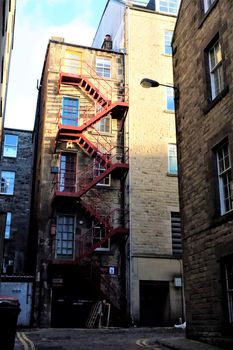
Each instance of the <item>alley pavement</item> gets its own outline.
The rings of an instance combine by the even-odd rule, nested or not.
[[[14,350],[82,350],[90,349],[99,350],[105,349],[108,350],[119,350],[123,349],[132,350],[140,350],[140,347],[143,348],[158,350],[166,350],[170,349],[179,350],[221,350],[222,348],[210,345],[200,342],[186,339],[184,330],[167,327],[161,328],[130,328],[126,329],[119,328],[97,329],[30,329],[18,330],[15,340],[15,346]]]

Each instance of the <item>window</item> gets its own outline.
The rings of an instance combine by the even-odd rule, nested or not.
[[[215,1],[216,0],[203,0],[204,4],[204,12],[206,13],[208,10],[212,5]]]
[[[2,171],[1,174],[1,194],[13,195],[14,190],[15,172],[6,171]]]
[[[172,88],[168,87],[166,88],[167,106],[167,110],[170,111],[174,112],[175,111],[174,96],[174,89]]]
[[[100,226],[93,225],[92,229],[93,239],[93,246],[94,246],[99,243],[99,242],[105,238],[106,234],[106,229]],[[95,251],[109,251],[110,249],[110,239],[106,239],[100,246],[95,249]]]
[[[102,133],[111,133],[111,116],[108,116],[102,119],[97,123],[96,124],[95,129]]]
[[[18,140],[18,136],[9,134],[6,134],[4,140],[4,145],[3,156],[6,157],[16,157],[17,155]]]
[[[96,60],[96,74],[101,77],[110,78],[111,78],[111,61],[110,59],[97,57]]]
[[[180,0],[157,0],[157,4],[156,9],[158,8],[160,12],[163,12],[168,13],[173,15],[177,15],[179,6]]]
[[[62,66],[61,68],[64,72],[73,74],[78,75],[81,73],[81,69],[82,55],[80,52],[70,50],[66,50],[65,53],[65,58],[63,59]]]
[[[63,215],[65,216],[58,216],[57,218],[57,222],[56,243],[56,256],[59,257],[72,258],[74,253],[74,216],[68,216]]]
[[[106,171],[106,167],[104,166],[99,162],[95,160],[94,163],[94,178],[99,176]],[[111,184],[111,175],[109,174],[106,176],[101,180],[97,183],[97,186],[108,186],[108,188]]]
[[[225,259],[223,264],[224,280],[225,300],[227,315],[227,323],[232,326],[233,326],[233,256],[231,256],[226,259]]]
[[[62,112],[61,117],[62,117],[61,121],[62,125],[73,126],[78,126],[78,115],[79,109],[78,111],[79,105],[79,98],[63,97],[62,102]]]
[[[225,214],[233,209],[233,197],[232,176],[231,163],[230,161],[229,146],[227,141],[217,147],[216,152],[217,167],[218,183],[219,189],[220,209],[221,215]]]
[[[178,171],[177,166],[177,151],[176,144],[168,144],[168,173],[173,175],[177,175]]]
[[[76,190],[76,167],[77,155],[74,153],[62,153],[60,157],[60,168],[59,191],[62,192],[75,192]]]
[[[5,232],[4,237],[5,239],[9,239],[11,234],[11,220],[12,216],[11,212],[7,212],[6,215],[5,228]]]
[[[218,96],[223,89],[224,88],[223,73],[222,55],[219,40],[217,40],[210,48],[207,53],[208,53],[208,63],[210,86],[210,92],[211,100],[214,100],[216,96]]]
[[[171,212],[171,224],[172,242],[172,251],[174,255],[181,255],[182,253],[182,249],[181,230],[181,224],[180,213],[178,212]]]
[[[171,40],[172,42],[173,31],[165,31],[164,36],[164,53],[168,55],[172,55],[172,51]]]

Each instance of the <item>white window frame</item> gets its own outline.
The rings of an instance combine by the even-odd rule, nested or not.
[[[12,195],[14,194],[15,176],[15,172],[9,171],[1,171],[1,179],[0,194],[8,195]]]
[[[232,272],[233,274],[233,256],[231,259],[227,259],[224,263],[224,272],[225,276],[224,277],[225,281],[226,299],[228,318],[228,323],[231,325],[233,325],[233,288],[232,290],[233,277]]]
[[[17,157],[18,141],[18,136],[13,134],[6,133],[4,139],[4,143],[3,156],[6,157],[15,158]],[[12,137],[14,137],[16,142],[14,144],[7,141],[7,139],[9,136]]]
[[[169,14],[171,15],[175,15],[175,17],[178,13],[180,2],[180,0],[155,0],[156,2],[156,11]]]
[[[111,59],[104,57],[96,57],[96,72],[97,76],[109,79],[110,77],[111,79],[111,67],[112,69]]]
[[[106,229],[100,226],[96,225],[95,226],[93,222],[92,230],[92,234],[93,246],[102,239],[106,236]],[[105,247],[101,246],[96,248],[95,251],[110,251],[110,239],[109,239],[103,244],[107,244],[107,247]]]
[[[75,217],[72,215],[66,215],[61,214],[57,215],[56,236],[55,254],[56,258],[67,259],[72,259],[74,258],[75,250]],[[67,223],[63,220],[65,218],[72,218],[73,220],[72,225],[71,225]],[[69,227],[67,232],[65,232],[65,228],[69,226],[73,226],[71,231]],[[61,218],[64,222],[59,222]],[[71,240],[69,236],[69,235],[71,235]]]
[[[216,0],[203,0],[204,10],[205,14],[213,4],[215,1]]]
[[[171,87],[167,87],[166,90],[166,110],[171,112],[175,112],[175,108],[174,93],[174,89]],[[172,108],[170,108],[171,102],[172,104]]]
[[[223,65],[221,47],[219,40],[218,38],[210,48],[209,47],[208,54],[209,75],[210,81],[211,95],[211,99],[214,100],[220,93],[224,88],[223,69]]]
[[[232,172],[228,141],[224,142],[226,143],[223,143],[216,148],[217,173],[218,177],[219,196],[220,204],[220,211],[221,215],[223,215],[233,210],[233,189]]]
[[[98,122],[95,125],[95,129],[101,133],[107,134],[111,134],[111,116],[109,115],[103,118]]]
[[[165,30],[164,33],[164,54],[167,55],[172,56],[172,48],[171,43],[173,35],[173,31],[171,30]]]
[[[106,168],[101,165],[99,161],[94,160],[94,170],[93,168],[94,178],[95,178],[100,175],[105,171],[106,171]],[[101,181],[96,184],[96,186],[100,186],[109,187],[111,186],[111,174],[108,174],[108,175],[101,180]],[[110,156],[109,157],[110,159]]]
[[[11,212],[7,212],[6,214],[5,225],[4,238],[6,239],[10,239],[11,235],[11,228],[12,218],[12,214]]]
[[[178,173],[177,156],[177,148],[176,144],[168,144],[168,174],[175,175],[179,174]],[[174,167],[173,166],[174,162],[176,164],[176,168]]]

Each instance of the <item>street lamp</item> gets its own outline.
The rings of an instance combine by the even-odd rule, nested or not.
[[[161,86],[170,88],[174,89],[174,95],[175,100],[177,100],[179,96],[179,92],[178,88],[173,85],[163,84],[162,84],[157,81],[147,78],[143,78],[140,83],[140,85],[144,88],[150,88],[157,87]]]

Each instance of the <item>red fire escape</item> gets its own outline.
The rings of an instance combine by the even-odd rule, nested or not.
[[[62,86],[72,85],[79,88],[94,102],[98,105],[100,110],[96,114],[92,114],[87,109],[83,115],[83,125],[66,125],[59,117],[58,130],[55,142],[55,153],[59,143],[65,143],[78,146],[81,150],[93,160],[91,164],[80,172],[74,173],[71,159],[70,164],[70,170],[66,167],[66,175],[62,174],[61,169],[57,173],[54,178],[53,185],[53,198],[55,202],[58,198],[74,199],[81,205],[83,209],[95,222],[95,226],[101,228],[104,232],[100,240],[93,240],[93,233],[95,227],[93,227],[81,236],[77,242],[78,255],[71,261],[67,261],[67,263],[77,264],[85,258],[90,257],[96,249],[102,246],[112,237],[116,235],[128,235],[126,213],[124,209],[116,209],[104,214],[100,213],[96,207],[85,202],[81,197],[85,195],[99,183],[108,177],[110,174],[120,179],[126,175],[129,167],[128,162],[128,151],[121,144],[113,147],[102,141],[100,133],[95,129],[95,136],[91,133],[91,137],[89,137],[87,131],[92,130],[97,122],[110,115],[112,119],[117,119],[123,125],[128,109],[128,104],[125,92],[125,87],[121,86],[117,87],[118,90],[116,94],[112,87],[106,81],[103,85],[103,79],[98,79],[97,75],[92,73],[92,68],[82,62],[76,71],[67,69],[67,59],[66,62],[66,70],[61,63],[58,89],[60,94]],[[95,161],[99,167],[99,171],[93,171],[93,165]],[[53,260],[55,264],[60,262],[57,260]],[[70,64],[74,68],[72,60]],[[63,259],[62,264],[66,263]]]

